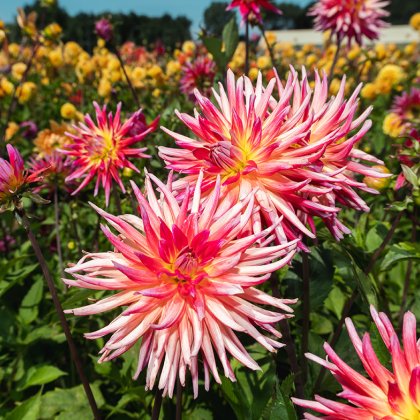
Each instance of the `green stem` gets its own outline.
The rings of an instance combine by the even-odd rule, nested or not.
[[[53,301],[53,303],[65,335],[70,351],[71,357],[74,363],[89,403],[93,415],[95,420],[100,420],[100,415],[89,382],[84,372],[83,366],[74,341],[62,307],[58,297],[57,291],[46,261],[43,255],[39,244],[31,229],[29,221],[23,209],[16,209],[17,212],[21,220],[42,270],[45,279]]]

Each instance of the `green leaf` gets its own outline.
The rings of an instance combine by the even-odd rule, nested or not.
[[[88,419],[92,418],[91,411],[82,386],[83,385],[68,389],[63,389],[57,388],[52,391],[46,393],[42,398],[41,410],[39,419],[53,419],[68,420],[73,419],[77,420],[84,419]],[[97,384],[91,384],[92,391],[98,406],[101,407],[104,403],[104,399]]]
[[[417,176],[415,172],[409,167],[405,165],[402,164],[401,166],[405,177],[408,182],[415,187],[419,185],[419,181]]]
[[[325,302],[325,307],[334,313],[338,319],[340,319],[344,305],[346,300],[346,296],[344,294],[338,287],[334,287],[331,291],[328,297]]]
[[[392,265],[400,261],[409,259],[413,259],[420,260],[420,244],[416,244],[408,242],[400,242],[400,243],[392,245],[390,249],[383,259],[381,266],[382,271],[389,269]]]
[[[220,71],[224,72],[227,64],[227,60],[225,55],[222,50],[223,43],[221,39],[213,37],[207,37],[203,39],[203,42],[208,51],[211,53]]]
[[[38,420],[39,413],[41,406],[41,389],[36,395],[25,401],[20,405],[15,408],[9,413],[5,416],[4,420]]]
[[[27,388],[32,386],[45,384],[53,381],[64,375],[68,374],[59,369],[55,367],[50,365],[45,365],[47,366],[33,367],[29,369],[27,377],[23,386],[21,389],[23,390]]]
[[[382,243],[388,231],[388,230],[385,225],[381,223],[377,223],[376,225],[369,230],[366,236],[366,250],[370,253],[376,250]]]
[[[373,275],[371,274],[366,275],[359,267],[356,263],[354,258],[348,250],[345,250],[351,261],[351,268],[360,291],[368,304],[372,304],[377,308],[377,289]]]
[[[276,390],[276,394],[275,398],[268,411],[265,412],[264,419],[267,420],[275,420],[279,419],[286,420],[297,420],[297,416],[293,405],[290,399],[292,393],[293,387],[294,382],[293,375],[288,375],[283,381],[280,386],[277,384]]]
[[[19,311],[19,316],[23,321],[24,323],[28,324],[35,320],[38,315],[38,308],[37,306],[40,302],[42,298],[43,294],[43,283],[42,279],[37,279],[39,280],[35,281],[22,301]]]
[[[240,364],[236,359],[232,360],[232,366],[238,382],[232,383],[230,380],[223,377],[221,389],[226,399],[231,406],[238,418],[246,420],[260,419],[262,414],[268,403],[275,387],[276,382],[275,365],[272,357],[255,345],[249,349],[251,357],[260,365],[262,370],[252,372]]]
[[[222,37],[224,45],[226,62],[230,60],[235,52],[239,41],[239,35],[238,28],[236,20],[236,17],[233,17],[225,26],[223,30]]]

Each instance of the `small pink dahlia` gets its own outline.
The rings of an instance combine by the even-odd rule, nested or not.
[[[320,0],[309,10],[309,15],[314,17],[314,28],[320,32],[331,31],[331,35],[336,36],[338,43],[346,39],[350,45],[353,39],[361,46],[364,37],[371,40],[379,38],[379,30],[388,26],[382,19],[390,15],[384,8],[390,3],[388,1],[376,0]]]
[[[29,161],[29,173],[43,173],[42,181],[40,185],[33,189],[36,193],[44,189],[53,190],[58,186],[63,186],[65,179],[70,175],[71,171],[72,162],[70,158],[57,151],[53,151],[53,153],[48,155],[32,157]],[[66,187],[67,188],[71,187],[68,183]]]
[[[84,178],[80,185],[72,194],[76,194],[96,177],[94,194],[96,197],[100,184],[105,189],[106,204],[108,206],[111,187],[114,180],[125,193],[125,189],[120,177],[120,171],[126,167],[138,172],[140,171],[128,160],[134,158],[147,158],[151,156],[144,154],[145,148],[132,148],[132,146],[141,141],[154,129],[156,125],[152,125],[143,131],[136,134],[130,133],[140,119],[141,109],[134,113],[125,122],[121,122],[121,103],[118,104],[115,115],[110,112],[107,116],[105,104],[102,108],[94,101],[96,113],[96,124],[87,113],[85,117],[85,124],[79,122],[79,126],[74,126],[77,134],[66,133],[73,141],[61,152],[73,158],[72,168],[74,172],[66,178],[66,183],[79,178]]]
[[[403,348],[401,348],[398,337],[388,317],[383,313],[378,313],[371,305],[371,314],[385,345],[390,353],[392,365],[392,372],[381,364],[372,346],[369,333],[365,333],[361,340],[351,320],[347,319],[346,324],[350,338],[367,374],[368,378],[357,372],[340,359],[330,346],[325,342],[324,348],[328,356],[327,361],[312,354],[306,354],[307,357],[328,369],[342,386],[343,390],[338,396],[349,403],[337,402],[315,395],[315,401],[310,401],[293,398],[293,403],[325,415],[323,419],[350,420],[420,420],[420,346],[416,336],[416,317],[410,312],[405,313],[402,334]],[[304,418],[314,420],[319,418],[307,413]]]
[[[226,10],[231,10],[235,8],[238,8],[242,18],[242,21],[248,21],[246,20],[257,21],[260,25],[263,22],[261,14],[261,8],[265,9],[278,14],[282,14],[281,10],[280,10],[272,4],[270,0],[232,0]]]
[[[197,89],[201,90],[205,95],[210,95],[216,73],[216,67],[214,61],[207,56],[201,56],[191,62],[187,62],[182,69],[183,74],[180,80],[180,91],[191,99],[194,99],[194,90]]]
[[[248,77],[241,77],[236,81],[233,73],[229,70],[227,76],[227,92],[219,83],[219,92],[213,91],[215,103],[195,90],[196,102],[201,112],[196,111],[194,116],[177,112],[178,116],[194,135],[190,137],[162,128],[175,139],[179,148],[159,147],[159,153],[169,168],[187,176],[174,182],[173,187],[179,194],[180,200],[187,185],[195,183],[201,171],[204,171],[203,194],[212,189],[218,177],[222,179],[222,195],[230,197],[233,202],[247,195],[252,189],[257,189],[255,196],[260,211],[254,213],[250,224],[255,232],[259,232],[264,224],[270,225],[280,216],[283,222],[276,226],[275,232],[279,242],[301,238],[303,234],[314,237],[314,216],[320,217],[337,239],[342,238],[342,232],[349,232],[336,217],[339,209],[336,204],[367,211],[368,207],[356,193],[355,188],[376,193],[354,177],[358,174],[380,177],[386,176],[361,163],[365,161],[381,164],[379,160],[355,148],[356,144],[370,128],[371,122],[367,118],[371,107],[357,117],[359,86],[347,101],[344,97],[345,78],[336,97],[328,98],[328,82],[325,74],[322,80],[316,72],[314,90],[310,87],[304,70],[300,81],[296,71],[292,69],[284,86],[278,77],[271,80],[265,88],[260,73],[255,88]]]
[[[417,124],[420,124],[419,120],[420,118],[420,89],[413,86],[409,92],[404,92],[400,95],[395,97],[391,108],[391,112],[395,113],[401,117],[405,123],[407,123],[412,127],[417,121]]]
[[[263,331],[280,338],[281,334],[271,325],[291,315],[292,310],[288,305],[296,302],[274,298],[254,287],[268,279],[271,273],[288,263],[294,254],[297,243],[293,242],[277,246],[266,246],[272,239],[272,228],[258,234],[249,233],[246,229],[254,211],[254,195],[252,191],[243,201],[235,203],[220,200],[220,181],[216,182],[215,187],[206,200],[201,201],[201,178],[193,191],[188,187],[183,202],[180,206],[171,191],[171,178],[166,185],[152,175],[146,175],[146,199],[133,182],[133,189],[140,206],[141,218],[133,215],[114,216],[94,206],[98,212],[119,234],[115,234],[107,227],[101,228],[115,249],[109,252],[87,254],[74,266],[66,270],[76,280],[63,280],[70,286],[100,290],[110,290],[119,292],[84,307],[67,311],[79,315],[90,315],[122,307],[126,308],[108,325],[85,336],[91,340],[112,334],[101,351],[100,362],[111,360],[125,352],[141,340],[138,366],[134,379],[146,368],[146,389],[152,389],[158,377],[158,387],[171,397],[178,377],[184,387],[187,369],[191,372],[195,397],[198,392],[199,365],[203,366],[205,387],[209,389],[210,373],[220,383],[216,358],[221,362],[225,376],[234,381],[235,377],[228,356],[233,356],[250,369],[260,369],[236,336],[238,332],[248,334],[268,350],[273,351],[283,346],[273,338],[263,335]],[[255,304],[270,305],[284,312],[276,312],[261,308]],[[157,185],[162,195],[157,199],[150,180]]]
[[[24,169],[24,162],[18,150],[8,143],[6,146],[9,160],[8,161],[0,157],[0,212],[10,209],[13,210],[15,206],[16,202],[20,200],[22,194],[30,188],[30,184],[38,182],[41,180],[41,176],[43,169],[35,171],[30,174]]]

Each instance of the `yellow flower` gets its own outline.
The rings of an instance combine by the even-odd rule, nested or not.
[[[379,43],[375,45],[375,50],[377,59],[382,60],[386,57],[387,53],[387,50],[384,44]]]
[[[193,41],[185,41],[182,46],[182,50],[184,53],[191,54],[195,52],[196,47]]]
[[[337,78],[333,78],[335,79],[332,79],[330,84],[329,89],[330,94],[335,95],[338,93],[341,83]]]
[[[391,180],[389,176],[389,178],[377,178],[369,176],[363,177],[363,181],[368,187],[373,188],[379,191],[386,189],[390,184]],[[389,174],[391,173],[388,169],[388,168],[382,165],[375,165],[371,168],[385,174]]]
[[[10,45],[9,43],[8,50],[9,54],[14,58],[17,58],[19,54],[20,50],[20,46],[16,43],[11,43]]]
[[[161,90],[157,88],[155,88],[152,93],[152,96],[156,98],[160,97],[161,93]]]
[[[259,72],[258,68],[254,67],[252,67],[249,71],[249,78],[252,80],[256,80]]]
[[[72,104],[67,102],[61,106],[60,113],[60,114],[62,117],[62,118],[70,120],[75,118],[77,111],[76,107]]]
[[[412,15],[410,19],[409,24],[414,30],[419,31],[420,31],[420,12],[418,12],[413,15]]]
[[[261,56],[257,58],[257,67],[264,70],[269,68],[272,66],[270,57],[266,56]]]
[[[383,131],[385,134],[395,138],[401,136],[404,130],[404,127],[401,118],[396,114],[394,113],[390,113],[385,116],[383,123]]]
[[[2,29],[0,29],[0,43],[1,45],[6,38],[6,34],[4,30]]]
[[[56,40],[60,37],[62,33],[62,29],[60,25],[56,23],[52,23],[50,24],[44,28],[43,33],[45,37],[52,40]]]
[[[147,71],[147,75],[152,78],[157,79],[161,78],[163,76],[163,72],[161,67],[156,64],[155,64]]]
[[[10,141],[13,137],[19,130],[19,126],[17,123],[13,122],[9,122],[5,132],[5,139],[6,141]]]
[[[0,81],[0,86],[2,90],[7,94],[5,95],[10,95],[12,94],[14,90],[14,86],[7,78],[3,77],[2,77]]]
[[[72,132],[72,127],[67,125],[67,123],[63,123],[59,124],[53,121],[50,121],[50,128],[40,131],[34,141],[35,149],[41,157],[52,154],[57,148],[61,148],[70,142],[70,139],[63,133],[68,132]]]
[[[77,62],[78,57],[83,51],[79,44],[75,43],[77,42],[70,41],[65,44],[64,49],[64,60],[66,64],[76,64]]]
[[[384,93],[388,93],[394,86],[398,84],[404,79],[405,75],[404,71],[400,66],[393,64],[386,64],[379,72],[376,79],[377,85],[379,88],[380,92]]]
[[[404,53],[409,56],[413,55],[415,52],[417,48],[417,44],[416,42],[412,42],[412,43],[406,45],[404,49]]]
[[[112,58],[108,61],[107,66],[107,68],[112,71],[119,70],[120,68],[120,64],[117,58]]]
[[[99,96],[104,97],[109,97],[109,94],[110,96],[112,90],[112,86],[109,80],[104,78],[102,78],[99,83],[98,88],[98,92]]]
[[[277,36],[275,32],[271,31],[268,31],[265,33],[266,37],[266,38],[270,46],[272,46],[277,40]]]
[[[377,88],[374,83],[366,83],[363,87],[361,91],[361,94],[362,98],[371,100],[375,98],[377,94]]]
[[[23,104],[25,103],[31,99],[36,89],[36,85],[32,82],[26,82],[19,86],[18,87],[16,91],[17,96],[19,104]]]
[[[126,167],[124,167],[122,174],[123,176],[127,178],[131,178],[133,174],[134,171],[130,168]]]
[[[181,69],[181,65],[178,61],[172,60],[170,62],[169,60],[166,66],[166,72],[168,76],[172,76],[179,73]]]
[[[348,52],[347,57],[350,61],[354,60],[360,56],[361,50],[359,46],[357,45],[356,45]]]
[[[27,66],[26,64],[22,62],[19,62],[12,65],[11,74],[13,78],[17,80],[21,80],[23,75],[25,72],[27,68]]]
[[[306,58],[306,66],[310,67],[314,65],[318,60],[318,58],[315,54],[311,53],[313,54],[309,54]]]
[[[74,250],[76,246],[74,241],[70,241],[69,243],[68,241],[67,248],[70,250]]]
[[[61,67],[63,64],[63,56],[60,48],[57,48],[57,49],[50,51],[48,55],[48,58],[52,65],[56,68]]]

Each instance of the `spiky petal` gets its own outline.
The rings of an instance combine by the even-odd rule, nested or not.
[[[368,166],[361,164],[363,160],[380,164],[377,158],[355,149],[355,145],[369,129],[371,123],[367,118],[370,108],[356,118],[360,86],[347,101],[344,96],[345,78],[336,97],[328,98],[328,82],[326,76],[315,75],[315,88],[311,90],[304,69],[300,81],[296,71],[292,68],[285,85],[279,77],[273,78],[265,88],[260,73],[255,88],[247,77],[240,77],[236,82],[233,73],[229,70],[227,76],[227,92],[220,83],[219,92],[214,91],[216,105],[196,90],[196,102],[201,112],[196,111],[194,117],[177,111],[178,118],[195,134],[193,138],[162,128],[173,137],[180,148],[159,147],[159,151],[168,168],[187,175],[174,183],[174,188],[182,194],[187,184],[194,184],[201,169],[205,175],[202,187],[204,191],[212,188],[218,176],[223,180],[222,194],[234,201],[246,196],[251,190],[258,188],[256,199],[261,211],[254,213],[251,224],[256,233],[265,225],[270,225],[279,217],[283,217],[282,223],[276,227],[276,235],[279,242],[301,238],[303,234],[313,237],[314,216],[320,216],[337,239],[349,230],[338,220],[336,203],[367,211],[368,207],[356,193],[355,188],[375,192],[356,180],[354,175],[361,174],[384,177]]]
[[[270,0],[232,0],[226,10],[231,10],[235,8],[238,8],[242,18],[242,21],[246,21],[248,20],[255,21],[260,24],[263,22],[261,14],[261,8],[265,9],[278,14],[282,14],[281,10],[280,10],[272,4]]]
[[[407,312],[404,317],[402,336],[402,349],[397,335],[385,313],[378,313],[371,305],[371,314],[382,339],[391,357],[392,371],[382,365],[374,351],[369,333],[365,333],[361,340],[350,318],[345,321],[351,341],[368,377],[363,376],[345,363],[326,342],[324,348],[328,356],[328,361],[307,353],[307,357],[328,369],[342,386],[343,390],[338,396],[349,403],[335,402],[315,395],[315,402],[293,398],[294,404],[325,414],[324,419],[351,420],[367,419],[365,420],[388,419],[411,420],[420,419],[420,348],[416,336],[416,318],[411,312]],[[319,418],[307,413],[304,418],[310,419]]]
[[[139,158],[147,158],[151,156],[145,154],[146,148],[132,148],[135,144],[143,140],[149,133],[155,129],[154,123],[142,132],[133,135],[131,131],[140,119],[141,109],[134,113],[125,122],[121,122],[121,102],[117,107],[115,115],[111,112],[107,115],[105,104],[102,108],[94,101],[94,106],[96,113],[96,124],[88,114],[85,117],[85,121],[74,127],[77,133],[65,133],[74,141],[61,151],[73,159],[73,173],[66,178],[68,182],[81,178],[83,179],[80,185],[72,194],[76,194],[87,185],[96,177],[94,195],[96,196],[101,185],[105,191],[106,205],[108,205],[110,193],[113,182],[117,183],[123,192],[126,192],[119,173],[125,168],[129,168],[139,173],[137,167],[128,159]]]
[[[370,40],[378,39],[380,29],[387,27],[388,25],[383,19],[390,15],[384,8],[390,3],[388,1],[376,0],[319,0],[310,10],[308,14],[314,17],[314,28],[321,32],[331,31],[332,36],[336,36],[338,43],[346,39],[349,45],[354,40],[361,46],[364,37]]]
[[[274,323],[291,316],[292,309],[288,305],[296,301],[273,298],[254,287],[268,278],[270,273],[288,263],[295,252],[296,242],[266,248],[261,242],[269,240],[273,227],[256,235],[246,231],[254,210],[254,194],[252,190],[244,200],[237,203],[220,201],[220,182],[216,181],[215,187],[206,200],[201,200],[201,177],[193,191],[188,188],[183,202],[180,206],[171,191],[171,178],[166,185],[150,174],[146,179],[147,198],[131,183],[140,207],[141,218],[133,215],[114,216],[95,207],[98,212],[120,235],[116,235],[107,227],[101,228],[114,248],[112,252],[87,254],[74,266],[66,270],[76,280],[63,280],[70,286],[90,289],[120,291],[91,305],[69,311],[77,315],[90,315],[117,308],[127,307],[109,325],[85,336],[92,339],[112,334],[102,350],[101,362],[110,360],[125,352],[141,340],[138,367],[134,377],[137,378],[142,370],[146,369],[146,388],[151,389],[157,383],[164,393],[172,396],[177,376],[184,387],[187,369],[191,372],[195,397],[198,391],[199,364],[203,366],[206,390],[209,388],[209,373],[220,383],[216,360],[219,359],[226,377],[236,380],[228,356],[232,355],[250,369],[260,369],[236,336],[237,332],[248,334],[268,350],[273,351],[282,346],[278,341],[261,333],[265,330],[277,337],[282,337],[273,327]],[[281,311],[275,311],[261,308],[254,304],[271,305]],[[161,197],[157,200],[151,181],[161,190]]]
[[[44,169],[38,170],[30,174],[25,170],[24,161],[18,150],[11,145],[7,143],[6,148],[8,155],[8,161],[0,157],[0,212],[1,212],[7,209],[13,209],[16,202],[20,200],[21,195],[30,188],[32,183],[40,182],[41,178],[41,175]]]

